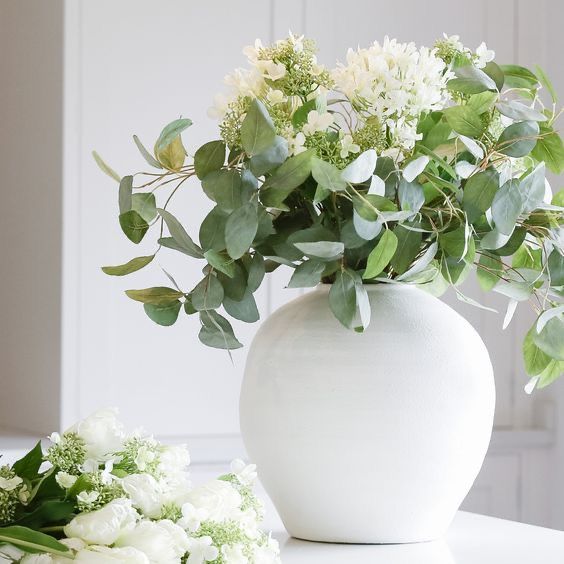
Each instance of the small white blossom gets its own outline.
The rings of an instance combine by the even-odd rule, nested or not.
[[[242,459],[236,459],[231,462],[231,472],[236,476],[240,483],[247,485],[252,485],[256,480],[257,476],[256,465],[254,464],[246,464]]]
[[[284,93],[280,90],[274,89],[276,90],[269,90],[266,97],[269,102],[274,105],[282,103],[286,100]]]
[[[77,496],[77,501],[85,505],[89,505],[95,502],[99,497],[99,492],[95,491],[81,491]]]
[[[443,33],[444,42],[450,47],[454,50],[458,51],[462,51],[464,50],[464,46],[463,45],[460,41],[460,39],[459,35],[453,35],[449,36],[445,33]]]
[[[306,140],[305,136],[301,131],[294,136],[292,136],[287,139],[288,143],[288,149],[289,155],[296,155],[302,153],[307,149],[304,145]]]
[[[58,485],[63,488],[68,489],[72,487],[76,483],[77,477],[69,473],[60,471],[56,474],[55,479]]]
[[[0,489],[9,492],[15,490],[18,486],[22,484],[23,481],[21,477],[17,476],[10,478],[5,478],[0,476]]]
[[[46,438],[55,444],[59,444],[61,441],[61,436],[58,432],[54,432]]]
[[[181,509],[182,516],[177,523],[179,526],[191,532],[197,531],[200,527],[202,521],[208,518],[208,510],[204,507],[196,508],[190,503],[184,503]]]
[[[360,146],[354,142],[352,135],[346,134],[341,141],[341,145],[340,156],[345,159],[350,154],[356,154],[360,152]]]
[[[219,551],[216,547],[212,545],[212,538],[208,536],[197,538],[188,538],[188,549],[189,555],[187,560],[187,564],[202,564],[205,562],[215,560],[219,555]]]
[[[483,41],[477,48],[475,53],[476,55],[476,67],[481,68],[485,67],[487,63],[492,61],[495,57],[495,53],[493,50],[489,50]]]
[[[286,75],[286,67],[281,63],[277,63],[271,60],[261,60],[256,63],[257,68],[261,71],[263,77],[274,81],[278,80],[282,78]]]
[[[307,123],[303,126],[302,130],[305,135],[311,135],[317,132],[321,131],[325,131],[329,126],[333,124],[334,118],[332,114],[327,112],[323,113],[320,113],[316,110],[311,110],[308,114],[307,119]]]

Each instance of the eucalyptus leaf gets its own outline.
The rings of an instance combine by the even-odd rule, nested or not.
[[[557,249],[553,249],[549,256],[547,264],[550,277],[551,286],[564,286],[564,256]]]
[[[540,136],[536,144],[531,152],[532,156],[539,161],[544,162],[551,172],[558,174],[564,173],[564,144],[559,134],[550,127],[542,123],[540,125]]]
[[[424,253],[414,262],[412,266],[397,278],[398,281],[404,281],[409,282],[417,280],[420,274],[424,272],[431,264],[437,252],[438,244],[436,241],[431,243]]]
[[[120,182],[121,178],[119,174],[113,169],[108,165],[105,162],[96,151],[92,151],[92,155],[96,163],[101,170],[107,175],[118,182]]]
[[[263,103],[256,98],[251,101],[245,117],[241,125],[241,142],[246,153],[251,156],[255,155],[264,151],[270,147],[274,142],[276,137],[275,128],[271,118]]]
[[[246,253],[250,247],[255,237],[258,227],[258,217],[256,208],[253,204],[248,203],[233,211],[226,220],[225,229],[225,239],[228,254],[234,259],[238,259]]]
[[[136,290],[128,290],[125,292],[127,296],[133,300],[145,303],[157,305],[167,305],[183,297],[183,293],[175,289],[166,287],[153,287],[151,288]]]
[[[145,147],[138,137],[137,135],[133,135],[133,139],[139,151],[143,157],[149,165],[155,168],[162,169],[163,167]]]
[[[370,178],[374,173],[376,167],[377,157],[376,151],[373,149],[369,149],[361,154],[342,171],[341,176],[343,180],[352,184],[359,184],[364,182]]]
[[[478,281],[480,286],[483,291],[490,291],[498,284],[503,274],[503,266],[501,261],[498,257],[484,253],[480,256],[479,265],[476,272]]]
[[[155,197],[153,193],[138,193],[132,195],[131,202],[131,208],[135,211],[148,223],[152,222],[155,218],[157,214]]]
[[[449,89],[466,94],[476,94],[488,90],[497,90],[497,86],[493,79],[484,72],[470,64],[454,68],[456,78],[449,80],[447,86]]]
[[[202,187],[207,196],[212,200],[217,203],[218,206],[226,211],[231,211],[241,206],[243,202],[242,193],[243,195],[241,174],[235,170],[219,170],[209,173],[202,181]]]
[[[143,268],[153,261],[155,255],[150,255],[148,256],[143,256],[134,258],[124,264],[115,266],[108,266],[102,267],[102,271],[106,274],[114,276],[123,276],[137,271]]]
[[[393,232],[397,239],[397,249],[391,261],[392,268],[399,274],[403,274],[409,267],[419,252],[423,235],[420,232],[409,230],[399,224],[394,228]]]
[[[496,104],[497,110],[502,114],[516,121],[524,121],[528,120],[533,121],[545,121],[548,119],[545,115],[531,107],[516,100],[512,100],[508,102],[500,102]]]
[[[288,284],[288,288],[302,288],[313,287],[320,283],[321,278],[325,268],[325,263],[314,260],[307,260],[296,267]]]
[[[192,124],[190,119],[181,118],[173,121],[163,128],[155,144],[155,153],[158,154],[165,150],[172,143],[179,138],[180,134]]]
[[[198,336],[200,341],[207,346],[214,348],[230,350],[241,348],[242,344],[235,337],[231,324],[226,319],[216,312],[212,310],[210,311],[204,311],[200,312],[201,329]]]
[[[194,166],[196,174],[200,180],[202,179],[211,172],[221,169],[224,164],[226,155],[226,144],[222,141],[211,141],[201,146],[196,152],[194,156]]]
[[[520,182],[516,179],[511,179],[501,186],[499,190],[495,193],[491,208],[493,221],[497,230],[502,233],[510,236],[513,231],[517,220],[523,209],[524,204],[522,192],[520,188]]]
[[[329,291],[329,305],[334,315],[342,325],[350,329],[352,326],[356,311],[357,304],[355,279],[348,270],[339,270],[336,274],[335,279]]]
[[[356,231],[359,236],[367,241],[371,241],[378,236],[382,229],[382,223],[377,220],[367,220],[360,216],[356,210],[353,210],[353,224]]]
[[[260,316],[255,299],[251,291],[247,289],[242,299],[238,301],[233,300],[227,296],[224,300],[223,304],[225,311],[233,318],[248,323],[253,323],[259,320]]]
[[[288,143],[286,139],[280,136],[276,136],[272,144],[265,150],[251,157],[250,162],[250,168],[253,174],[257,176],[261,176],[271,171],[285,162],[288,156]]]
[[[493,107],[497,100],[499,96],[498,92],[487,91],[486,91],[472,95],[468,100],[467,105],[475,112],[479,115],[481,115],[489,111]]]
[[[132,194],[133,176],[129,175],[123,177],[120,181],[118,195],[119,211],[121,215],[127,212],[132,209]]]
[[[312,176],[318,183],[318,185],[331,192],[338,192],[346,189],[347,183],[342,177],[339,169],[330,163],[316,157],[312,158]]]
[[[399,199],[402,210],[417,213],[425,202],[425,195],[422,186],[416,182],[407,181],[404,174],[404,178],[400,182],[398,192]]]
[[[480,136],[484,129],[484,125],[479,115],[474,112],[469,106],[452,106],[444,110],[444,114],[447,121],[451,128],[458,133],[466,136],[476,138]]]
[[[211,249],[217,251],[221,251],[226,248],[225,235],[225,227],[228,215],[228,213],[219,206],[215,206],[202,221],[199,232],[199,239],[201,247],[206,251]]]
[[[122,230],[129,240],[136,244],[138,244],[142,240],[149,228],[148,223],[133,209],[119,215],[119,222]]]
[[[377,244],[368,256],[366,269],[363,275],[363,279],[371,279],[375,278],[384,270],[391,260],[395,253],[398,246],[398,239],[394,232],[386,228],[383,233]]]
[[[224,298],[224,289],[221,283],[216,276],[210,274],[200,281],[191,293],[191,302],[193,306],[197,311],[210,310],[214,310],[221,306]]]
[[[527,213],[534,210],[543,202],[545,193],[545,168],[544,163],[541,163],[535,167],[536,168],[521,180],[520,189],[523,201],[522,208],[523,212]]]
[[[162,305],[158,305],[147,303],[144,304],[143,308],[148,317],[154,322],[162,326],[172,326],[177,320],[182,304],[178,299],[176,301]]]
[[[409,162],[404,168],[402,172],[404,180],[408,183],[412,183],[418,175],[419,175],[423,172],[430,160],[429,156],[425,155],[417,158]],[[400,188],[401,190],[401,183]]]
[[[255,292],[259,288],[264,278],[265,274],[265,262],[263,257],[256,251],[254,255],[250,260],[249,264],[247,266],[247,286],[250,292]]]
[[[207,261],[209,265],[226,275],[227,277],[232,278],[236,275],[236,266],[232,259],[225,253],[219,252],[211,249],[204,252],[204,257]]]
[[[172,237],[181,249],[187,254],[195,258],[202,258],[203,254],[202,249],[194,243],[184,228],[176,218],[169,212],[163,209],[158,209],[158,213],[164,220]]]
[[[533,121],[521,121],[508,126],[501,134],[497,141],[497,150],[501,153],[516,158],[523,157],[527,155],[532,151],[536,144],[539,133],[539,126],[537,122]]]
[[[467,214],[470,221],[477,219],[482,213],[489,209],[492,203],[499,186],[499,174],[495,169],[491,168],[473,175],[467,181],[464,187],[462,204]]]
[[[314,242],[310,242],[294,243],[294,245],[308,257],[326,260],[333,260],[341,256],[344,251],[344,245],[342,242],[326,241],[318,241]]]
[[[564,361],[564,315],[559,315],[548,320],[540,333],[536,333],[536,327],[533,334],[533,341],[541,350],[553,359],[561,361]]]

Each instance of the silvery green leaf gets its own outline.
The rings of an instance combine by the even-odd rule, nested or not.
[[[536,332],[539,333],[543,330],[545,326],[551,319],[560,315],[564,312],[564,305],[556,307],[547,310],[542,313],[537,320],[536,327]]]
[[[362,327],[362,330],[366,330],[370,323],[371,317],[371,310],[368,293],[362,282],[357,280],[355,283],[355,287],[357,307]]]
[[[185,129],[192,125],[192,121],[189,119],[181,118],[176,120],[175,120],[163,128],[155,144],[155,152],[158,153],[165,150]]]
[[[509,240],[511,236],[499,232],[497,229],[493,229],[493,230],[485,234],[482,238],[480,242],[481,248],[488,250],[495,250],[500,248],[504,246]]]
[[[313,287],[319,284],[322,275],[326,265],[325,263],[313,260],[307,260],[296,267],[288,284],[288,288],[300,288]]]
[[[341,176],[344,180],[352,184],[359,184],[364,182],[370,178],[373,174],[376,166],[377,156],[375,149],[369,149],[363,153],[352,162],[342,171]]]
[[[202,258],[203,254],[202,250],[199,246],[195,244],[179,221],[170,213],[163,209],[158,209],[158,213],[164,220],[169,230],[171,236],[181,249],[185,253],[195,258]]]
[[[380,212],[377,219],[381,222],[389,222],[396,221],[400,222],[405,220],[412,216],[414,212],[408,211],[401,211],[393,212]],[[428,232],[421,229],[412,229],[410,230],[422,232]]]
[[[539,134],[539,126],[537,122],[528,120],[514,123],[506,128],[499,137],[497,143],[497,151],[508,156],[517,158],[527,156],[535,147]]]
[[[525,301],[529,299],[532,293],[532,289],[530,284],[522,282],[510,282],[500,281],[492,290],[517,301]]]
[[[523,212],[527,213],[532,211],[538,207],[544,200],[545,190],[545,167],[544,163],[540,163],[531,173],[521,180],[520,190],[522,195],[523,203]]]
[[[336,192],[346,190],[347,185],[346,181],[342,178],[340,170],[332,164],[316,157],[315,156],[312,160],[311,172],[313,177],[320,187],[321,187],[332,192]]]
[[[480,169],[478,166],[473,164],[466,161],[459,161],[455,166],[455,171],[461,178],[466,179],[470,177],[473,173]]]
[[[415,276],[422,272],[432,261],[436,255],[438,246],[437,242],[433,242],[428,248],[422,256],[404,273],[397,277],[397,280],[402,281],[408,281],[412,280]]]
[[[533,342],[546,354],[556,360],[564,360],[564,316],[556,316],[548,320],[540,333],[533,332]]]
[[[508,327],[510,323],[513,318],[517,306],[519,302],[518,301],[514,299],[510,299],[507,308],[506,313],[504,317],[502,329],[504,330]]]
[[[353,209],[353,223],[355,230],[360,237],[368,241],[372,240],[377,237],[380,232],[382,228],[382,222],[378,220],[374,221],[370,221],[363,218]]]
[[[138,149],[148,164],[156,168],[162,169],[163,167],[145,147],[140,140],[137,135],[133,135],[133,139]]]
[[[291,261],[282,257],[277,256],[273,255],[265,255],[264,258],[265,260],[269,260],[292,268],[296,268],[296,264],[295,264]]]
[[[356,272],[347,270],[338,270],[336,274],[335,281],[331,286],[329,293],[329,303],[331,310],[335,316],[341,323],[344,327],[351,328],[353,323],[357,307],[356,286]]]
[[[119,210],[120,214],[123,214],[127,212],[132,209],[132,192],[133,176],[127,175],[122,178],[119,182],[118,198]]]
[[[484,155],[484,151],[482,148],[475,140],[463,135],[459,134],[459,137],[462,142],[474,157],[478,159],[483,159]]]
[[[92,155],[96,163],[101,170],[110,177],[120,183],[121,178],[119,174],[106,163],[105,162],[96,151],[92,151]]]
[[[425,202],[425,195],[422,186],[415,182],[409,181],[404,177],[400,182],[398,193],[401,207],[403,211],[410,211],[414,214],[417,213]]]
[[[484,72],[473,65],[469,64],[455,68],[455,73],[457,78],[448,81],[447,86],[449,89],[454,90],[468,94],[476,94],[488,90],[498,90],[495,81]]]
[[[409,183],[413,182],[417,176],[423,172],[430,160],[428,156],[421,156],[409,162],[403,170],[402,173],[405,180]]]
[[[495,309],[484,305],[469,297],[463,294],[459,289],[455,287],[456,295],[457,299],[472,306],[483,310],[488,311],[495,313],[499,313]]]
[[[243,148],[247,154],[253,156],[262,152],[269,148],[275,142],[276,136],[275,127],[267,110],[262,102],[255,98],[251,102],[245,117],[241,125],[241,141]]]
[[[500,232],[507,235],[512,233],[518,218],[522,211],[523,207],[523,197],[519,181],[515,178],[502,185],[495,195],[491,208],[492,218],[496,228]]]
[[[381,196],[385,196],[386,188],[385,181],[378,176],[373,174],[369,189],[367,194],[372,194]]]
[[[525,121],[529,120],[534,121],[546,121],[547,117],[540,112],[516,100],[512,100],[508,102],[499,102],[496,106],[497,110],[502,114],[516,121]]]
[[[304,253],[305,255],[316,258],[328,260],[329,259],[334,259],[342,255],[344,251],[344,245],[342,242],[326,241],[317,241],[315,242],[310,242],[294,243],[294,246]]]

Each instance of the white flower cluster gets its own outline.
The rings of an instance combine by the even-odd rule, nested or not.
[[[417,133],[418,119],[422,113],[444,108],[446,93],[446,83],[453,76],[446,69],[445,62],[436,55],[435,51],[424,47],[417,49],[414,43],[399,43],[394,39],[386,37],[382,45],[376,41],[370,48],[349,49],[347,56],[347,64],[339,64],[332,74],[337,90],[345,95],[357,112],[362,116],[372,116],[377,118],[383,128],[387,126],[392,138],[391,148],[405,150],[413,148],[415,141],[421,137]]]
[[[232,462],[231,473],[196,488],[191,487],[188,473],[189,455],[185,446],[166,446],[137,432],[127,435],[114,410],[103,410],[92,415],[62,434],[51,434],[52,445],[45,458],[53,463],[57,482],[65,491],[65,499],[75,500],[79,512],[64,528],[65,538],[60,541],[71,549],[69,557],[46,554],[26,554],[12,549],[12,559],[27,564],[63,564],[72,560],[81,564],[121,563],[126,564],[276,564],[280,561],[277,542],[258,529],[263,516],[262,505],[252,492],[252,485],[256,477],[256,468],[239,460]],[[0,487],[12,488],[20,484],[12,477],[1,482]],[[67,444],[74,446],[67,452],[63,451]]]

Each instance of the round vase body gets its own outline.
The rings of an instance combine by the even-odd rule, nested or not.
[[[283,306],[265,321],[254,338],[248,355],[240,402],[241,430],[250,458],[258,464],[261,479],[291,536],[314,541],[361,543],[400,543],[433,540],[443,535],[480,470],[491,437],[495,400],[495,389],[491,362],[482,340],[470,324],[446,304],[419,289],[405,285],[367,285],[372,314],[369,328],[362,335],[346,329],[333,317],[328,304],[329,286],[322,286]]]

